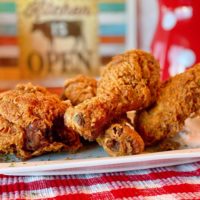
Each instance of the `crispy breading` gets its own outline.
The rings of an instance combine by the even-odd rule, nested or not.
[[[65,84],[64,85],[64,91],[62,97],[64,100],[68,99],[71,101],[72,105],[76,105],[83,102],[84,101],[93,97],[96,96],[97,85],[97,81],[94,78],[83,75],[77,75],[76,77],[66,80]]]
[[[160,85],[160,68],[159,64],[151,54],[140,50],[131,50],[133,51],[128,51],[122,54],[115,56],[112,60],[102,71],[101,77],[98,83],[97,91],[97,95],[105,95],[109,96],[113,95],[117,101],[120,101],[123,107],[127,104],[135,105],[130,107],[135,107],[141,109],[149,105],[156,100],[157,94],[158,89]],[[130,110],[128,107],[128,111]]]
[[[24,85],[18,85],[16,89],[1,93],[0,94],[0,152],[7,153],[16,153],[17,156],[23,159],[29,158],[33,156],[40,155],[46,152],[54,151],[67,150],[71,151],[75,150],[79,148],[81,144],[79,138],[77,134],[72,136],[70,131],[69,133],[64,125],[64,120],[63,116],[66,109],[70,106],[68,102],[62,102],[56,94],[52,94],[42,87],[34,86],[31,84],[26,84]]]
[[[116,156],[131,155],[141,153],[144,149],[144,143],[142,139],[139,134],[135,131],[133,126],[127,121],[129,121],[125,116],[122,120],[121,116],[120,119],[115,122],[111,123],[111,125],[104,131],[101,134],[96,140],[104,149],[110,156]],[[83,102],[84,101],[93,97],[96,96],[97,83],[96,79],[93,79],[89,77],[83,75],[79,75],[74,78],[70,79],[65,82],[65,86],[63,95],[63,99],[67,99],[71,101],[73,105],[76,105]],[[132,110],[131,113],[133,113]]]
[[[137,130],[142,136],[144,140],[146,145],[151,145],[167,137],[172,137],[183,128],[184,123],[185,119],[189,117],[193,113],[200,110],[200,64],[199,64],[184,72],[171,78],[167,81],[162,84],[156,104],[152,107],[139,113],[136,118],[137,118],[136,122]]]
[[[66,126],[77,132],[86,139],[91,140],[95,140],[100,134],[105,125],[109,124],[112,119],[116,118],[126,112],[132,110],[138,110],[147,107],[155,101],[160,82],[160,70],[159,65],[152,55],[140,50],[133,50],[124,53],[113,58],[113,60],[105,67],[97,87],[97,96],[83,102],[72,108],[67,109],[65,116],[65,122]]]
[[[144,151],[144,143],[141,137],[135,130],[133,126],[129,123],[127,119],[123,119],[117,121],[113,123],[106,129],[104,133],[103,133],[97,138],[97,142],[101,145],[108,154],[112,156],[120,156],[138,154]]]

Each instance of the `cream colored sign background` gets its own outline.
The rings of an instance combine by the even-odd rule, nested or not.
[[[97,33],[97,10],[96,1],[92,0],[82,1],[84,0],[18,0],[17,3],[19,15],[20,45],[21,51],[20,64],[22,71],[22,78],[40,78],[45,77],[73,75],[77,73],[92,74],[97,74],[99,65],[97,51],[98,40]],[[47,33],[49,29],[51,33]],[[71,25],[70,23],[76,23]]]

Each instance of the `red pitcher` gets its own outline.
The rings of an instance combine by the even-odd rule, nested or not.
[[[153,54],[160,62],[162,70],[162,79],[164,80],[171,76],[182,72],[196,63],[200,61],[200,0],[158,0],[159,10],[159,16],[157,28],[152,42],[151,49]]]

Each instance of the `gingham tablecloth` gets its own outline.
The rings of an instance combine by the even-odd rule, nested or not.
[[[191,199],[200,199],[200,162],[176,166],[133,171],[113,173],[94,174],[82,175],[54,176],[35,176],[26,177],[8,176],[0,175],[0,199],[71,199],[76,200],[89,199],[93,200],[118,199],[143,199],[148,200],[155,199],[168,200]]]

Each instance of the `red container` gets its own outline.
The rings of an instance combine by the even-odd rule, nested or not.
[[[153,54],[160,62],[162,70],[162,79],[165,80],[170,76],[174,76],[175,74],[180,73],[184,71],[196,63],[200,61],[200,0],[158,0],[159,12],[159,18],[157,26],[154,37],[152,42],[151,49]]]

